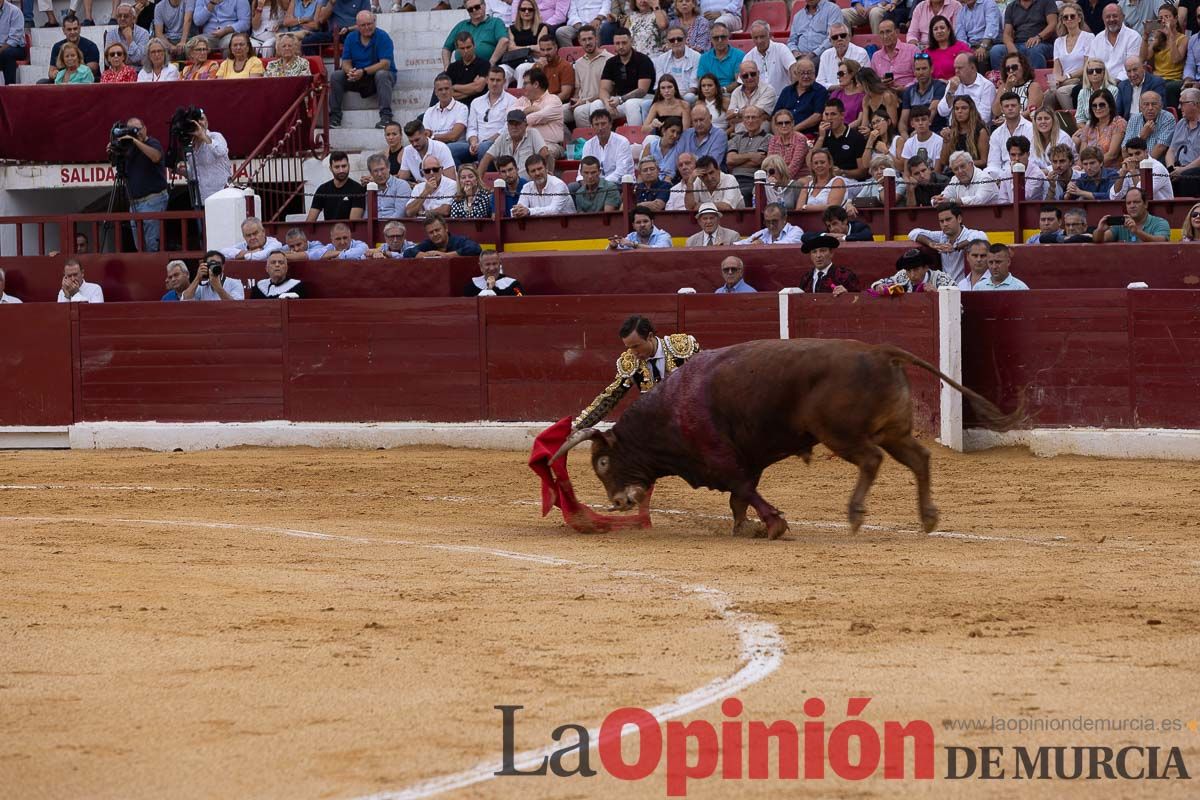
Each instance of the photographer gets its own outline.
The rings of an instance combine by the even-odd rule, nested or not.
[[[148,136],[145,126],[139,118],[130,118],[123,126],[118,124],[111,132],[108,153],[111,163],[124,173],[131,212],[137,213],[166,211],[168,203],[168,186],[164,161],[164,148],[155,138]],[[144,235],[143,252],[157,252],[159,248],[160,220],[147,220],[142,222]]]
[[[173,134],[182,148],[190,142],[193,150],[191,160],[181,154],[176,165],[176,173],[187,176],[188,170],[194,168],[195,174],[189,176],[196,180],[201,209],[208,197],[225,187],[232,175],[232,167],[229,157],[229,151],[225,138],[219,133],[209,131],[207,118],[202,109],[180,109],[172,120]]]
[[[219,251],[211,250],[205,253],[204,259],[200,262],[195,277],[179,298],[183,301],[244,301],[244,289],[239,280],[225,276],[223,272],[225,258]]]

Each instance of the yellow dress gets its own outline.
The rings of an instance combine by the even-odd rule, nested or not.
[[[240,72],[234,70],[234,64],[233,59],[225,59],[222,61],[216,77],[220,79],[238,79],[264,75],[265,69],[262,61],[257,57],[252,57],[247,60]]]

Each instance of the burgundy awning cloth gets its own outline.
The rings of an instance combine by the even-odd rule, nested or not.
[[[113,123],[137,116],[147,125],[148,132],[166,147],[170,120],[178,107],[195,106],[205,110],[211,129],[224,135],[233,158],[248,156],[291,105],[310,86],[311,78],[283,78],[128,84],[10,86],[0,91],[0,159],[54,163],[94,163],[107,161],[106,148]]]

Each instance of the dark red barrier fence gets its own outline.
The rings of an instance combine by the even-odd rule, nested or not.
[[[786,286],[796,286],[811,263],[798,246],[782,246],[662,250],[649,259],[632,253],[599,251],[560,253],[505,253],[505,272],[521,280],[529,295],[579,295],[673,293],[685,285],[707,295],[720,285],[719,263],[730,253],[746,262],[746,281],[761,291],[773,293]],[[1132,281],[1144,281],[1153,288],[1200,289],[1200,259],[1196,245],[1173,243],[1115,247],[1091,245],[1025,245],[1014,249],[1013,272],[1036,289],[1095,288],[1123,289]],[[437,259],[294,262],[290,273],[304,282],[314,298],[456,297],[479,269],[476,258]],[[89,279],[100,284],[109,300],[157,300],[164,292],[165,256],[151,254],[101,254],[80,257]],[[28,302],[54,300],[61,284],[61,259],[29,258],[8,267],[8,292]],[[834,261],[855,270],[864,284],[894,273],[896,259],[911,245],[907,242],[852,243],[839,248]],[[262,262],[229,262],[228,274],[250,283],[266,276]]]
[[[779,335],[778,296],[767,294],[729,297],[662,295],[641,296],[346,300],[184,304],[28,304],[0,314],[0,335],[8,334],[13,346],[4,350],[6,391],[0,403],[0,425],[66,424],[75,421],[240,421],[282,419],[301,421],[384,421],[549,420],[576,413],[612,380],[621,346],[616,331],[629,313],[648,314],[662,332],[687,331],[708,348]],[[871,298],[818,296],[795,299],[805,307],[794,316],[797,329],[817,336],[854,331],[860,339],[895,342],[930,360],[937,360],[936,297],[928,294],[895,301]],[[916,391],[919,421],[928,432],[936,421],[937,395]]]
[[[115,122],[137,117],[145,123],[148,133],[167,147],[170,120],[178,107],[196,106],[204,109],[212,130],[223,134],[234,158],[249,154],[280,117],[309,87],[311,78],[274,78],[257,80],[84,85],[72,86],[10,86],[0,93],[0,159],[54,163],[67,159],[76,163],[106,163],[110,129]]]
[[[966,384],[1009,408],[1024,389],[1037,426],[1157,427],[1200,428],[1200,409],[1195,400],[1200,389],[1200,291],[1093,290],[1062,293],[984,293],[963,295],[963,377]]]

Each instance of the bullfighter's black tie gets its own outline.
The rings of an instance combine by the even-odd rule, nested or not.
[[[652,371],[653,376],[655,383],[661,381],[662,376],[657,363],[657,359],[651,359],[650,363]]]

